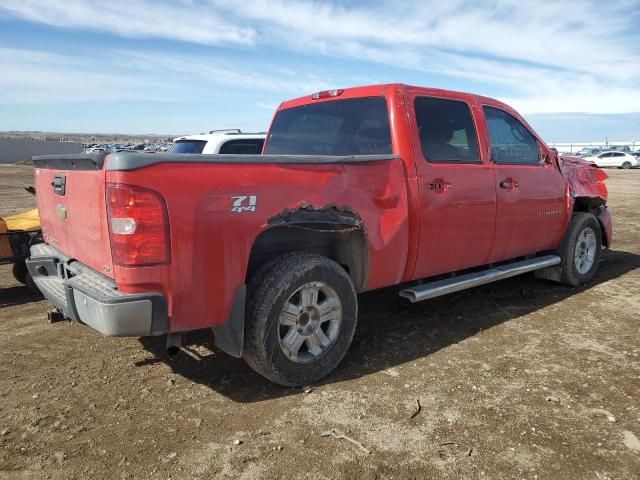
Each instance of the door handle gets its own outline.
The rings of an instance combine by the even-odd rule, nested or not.
[[[63,174],[56,174],[53,179],[51,183],[55,194],[59,196],[65,196],[66,188],[66,176]]]
[[[507,179],[500,182],[500,187],[506,189],[514,189],[519,187],[519,182],[515,181],[511,179]]]

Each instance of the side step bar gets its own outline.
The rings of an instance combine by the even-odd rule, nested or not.
[[[540,269],[557,265],[561,263],[561,257],[554,255],[547,255],[491,268],[483,271],[471,273],[432,282],[401,290],[399,295],[408,299],[414,303],[477,286],[493,282]]]

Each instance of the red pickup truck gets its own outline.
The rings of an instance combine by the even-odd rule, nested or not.
[[[603,171],[577,158],[558,158],[516,111],[499,101],[472,94],[395,84],[324,91],[282,103],[275,114],[262,155],[196,155],[127,153],[34,157],[36,188],[45,243],[33,247],[28,265],[36,285],[55,306],[53,315],[81,322],[109,336],[143,336],[167,334],[167,348],[179,349],[182,332],[212,327],[218,349],[246,360],[258,373],[283,386],[313,383],[333,370],[346,354],[356,328],[359,292],[399,284],[399,295],[415,302],[534,270],[540,277],[575,286],[589,282],[596,272],[602,247],[611,245],[612,230]]]

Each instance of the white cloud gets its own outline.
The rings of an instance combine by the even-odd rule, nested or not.
[[[221,95],[221,89],[215,87],[232,87],[234,91],[267,92],[269,98],[284,96],[299,95],[328,88],[331,84],[331,79],[318,79],[311,75],[301,75],[266,64],[252,63],[209,56],[185,55],[162,55],[162,61],[158,63],[156,54],[144,51],[104,51],[91,58],[32,50],[0,48],[0,104],[74,103],[110,101],[180,101],[204,99],[210,100]]]
[[[85,59],[33,50],[0,48],[0,104],[27,104],[129,100],[152,100],[152,92],[171,91],[172,85],[164,84],[156,78],[137,75],[123,75],[97,62],[93,63]]]
[[[275,103],[260,102],[256,102],[256,107],[273,112],[278,108],[279,104],[274,102]]]
[[[526,65],[517,62],[480,59],[451,54],[445,54],[431,70],[448,76],[465,78],[490,86],[502,86],[510,92],[498,96],[504,101],[523,113],[583,112],[596,113],[625,113],[640,111],[640,87],[632,82],[620,81],[592,74],[558,69],[552,66]]]
[[[99,31],[135,38],[163,38],[209,45],[226,44],[252,44],[255,38],[255,31],[249,27],[238,26],[221,18],[212,8],[185,4],[170,5],[160,2],[145,0],[112,0],[101,2],[89,0],[3,0],[0,6],[0,10],[29,21],[41,23],[57,27]]]
[[[635,101],[640,94],[640,48],[625,35],[637,28],[632,13],[634,2],[625,0],[604,3],[588,1],[545,2],[521,0],[492,0],[481,4],[464,0],[377,3],[372,6],[341,7],[325,2],[293,0],[246,0],[240,4],[218,0],[208,0],[218,8],[230,11],[256,29],[259,41],[285,45],[297,51],[369,61],[420,72],[431,72],[475,81],[486,91],[504,90],[506,98],[527,111],[539,112],[576,110],[594,112],[623,112],[640,110],[640,103]]]
[[[629,59],[630,47],[616,37],[625,28],[635,28],[633,18],[621,12],[631,4],[627,0],[610,2],[605,5],[588,1],[566,0],[562,2],[521,0],[490,0],[481,4],[467,0],[450,0],[446,2],[435,0],[392,2],[348,8],[336,6],[330,3],[304,0],[246,0],[237,3],[220,0],[209,0],[216,8],[228,11],[245,20],[258,31],[295,40],[290,46],[312,43],[325,45],[327,52],[340,50],[335,41],[345,40],[358,41],[367,46],[395,47],[395,51],[404,48],[430,47],[445,51],[476,53],[553,65],[592,66],[599,63],[626,61],[639,58],[637,49]],[[601,19],[604,14],[607,18],[606,28]]]
[[[211,56],[189,55],[163,54],[160,64],[165,79],[181,79],[190,86],[201,85],[205,90],[208,85],[221,85],[243,90],[278,92],[288,95],[295,94],[301,94],[317,91],[331,86],[331,80],[326,77],[319,79],[309,72],[305,74],[298,72],[284,70],[278,66],[269,64],[244,61],[241,57],[233,59]],[[144,71],[157,74],[159,64],[150,52],[132,51],[125,51],[116,53],[114,60],[118,66],[123,67],[127,72]]]
[[[237,61],[162,53],[159,64],[167,73],[161,81],[168,84],[177,78],[201,85],[206,82],[243,89],[281,92],[283,99],[292,94],[307,93],[335,85],[316,68],[287,64],[286,51],[304,54],[310,59],[323,56],[358,60],[388,66],[387,78],[409,72],[438,74],[441,78],[468,79],[480,93],[497,95],[525,112],[581,111],[590,112],[627,112],[640,110],[640,43],[637,32],[638,0],[612,0],[608,2],[593,0],[488,0],[481,3],[469,0],[378,1],[365,5],[361,3],[340,4],[326,0],[246,0],[239,2],[224,0],[181,0],[170,4],[164,1],[138,0],[99,2],[88,0],[1,0],[0,10],[23,19],[63,28],[100,31],[127,37],[161,38],[207,45],[231,44],[244,48],[268,50],[278,55],[283,64],[265,66],[242,62],[242,49],[236,51]],[[109,61],[127,70],[126,79],[98,71],[89,72],[84,90],[88,96],[92,85],[112,93],[123,80],[137,85],[137,74],[145,77],[153,65],[146,53],[129,52],[123,59]],[[21,72],[8,62],[9,76],[35,78],[33,65]],[[337,80],[368,76],[366,71],[350,72]],[[66,72],[59,72],[58,84],[63,91]],[[50,70],[55,60],[51,57],[45,62]],[[123,95],[136,94],[136,87]]]

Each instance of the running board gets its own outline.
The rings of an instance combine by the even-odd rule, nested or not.
[[[561,263],[561,257],[554,255],[548,255],[503,265],[476,272],[436,281],[401,290],[399,295],[408,299],[414,303],[496,281],[544,268],[554,266]]]

